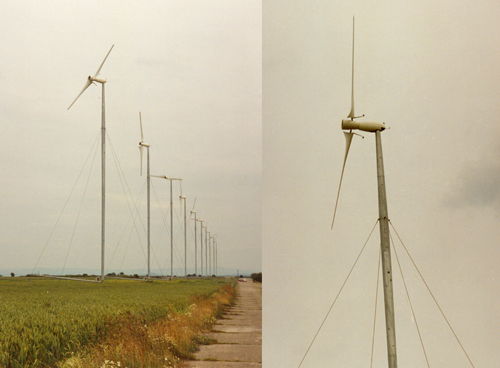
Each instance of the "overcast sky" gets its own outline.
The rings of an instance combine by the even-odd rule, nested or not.
[[[0,151],[1,186],[0,249],[0,269],[32,269],[38,261],[38,267],[100,269],[100,147],[89,177],[94,155],[93,147],[101,126],[101,85],[90,86],[68,112],[68,107],[84,86],[87,76],[94,74],[111,46],[115,45],[100,73],[106,79],[107,175],[106,267],[115,270],[130,268],[145,269],[146,225],[145,174],[140,177],[139,140],[139,110],[142,114],[145,141],[150,144],[151,174],[181,177],[189,212],[195,199],[198,218],[204,219],[212,236],[217,233],[219,268],[261,270],[261,218],[262,14],[260,1],[190,1],[105,1],[67,2],[8,1],[3,3],[0,21],[2,56],[0,63],[0,119],[3,141]],[[170,274],[170,238],[160,211],[168,215],[169,188],[166,180],[153,179],[152,204],[153,269],[157,264]],[[179,200],[179,183],[174,184],[174,209],[175,267],[184,265],[184,248]],[[137,200],[141,219],[137,221],[137,233],[132,226],[129,205],[135,212],[130,195],[128,205],[122,186]],[[192,267],[194,260],[193,239],[194,223],[191,219],[188,234],[191,242],[187,266]],[[120,182],[113,156],[114,150],[125,179]],[[90,157],[73,192],[73,187],[89,153]],[[71,192],[73,193],[59,221],[59,217]],[[87,180],[89,185],[82,203]],[[78,227],[74,226],[79,212]]]
[[[493,2],[455,1],[271,1],[263,3],[263,266],[267,281],[264,290],[264,366],[297,367],[305,353],[377,219],[378,209],[374,134],[361,132],[365,139],[355,136],[349,153],[334,230],[330,229],[345,148],[340,122],[350,111],[352,19],[356,15],[355,101],[356,115],[367,115],[359,120],[384,122],[391,128],[382,133],[389,216],[476,367],[495,367],[500,358],[497,344],[500,338],[498,262],[499,258],[500,176],[499,144],[500,86],[498,19],[500,5]],[[379,242],[378,226],[345,288],[301,367],[369,367],[370,361]],[[471,367],[408,260],[401,245],[395,243],[431,366]],[[427,366],[410,312],[394,253],[393,257],[399,365],[410,368]],[[382,298],[380,293],[376,333],[374,367],[387,366]]]

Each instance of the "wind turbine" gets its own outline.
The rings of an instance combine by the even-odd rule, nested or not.
[[[104,280],[104,269],[105,247],[105,135],[106,131],[105,124],[105,87],[106,79],[99,77],[100,71],[110,53],[114,46],[112,45],[106,56],[94,75],[95,76],[88,76],[87,80],[82,90],[68,108],[68,111],[89,86],[95,82],[101,83],[102,87],[102,102],[101,125],[101,156],[102,186],[102,199],[101,204],[102,208],[101,223],[101,284]]]
[[[184,237],[185,255],[185,276],[187,276],[187,241],[186,222],[186,197],[182,195],[182,183],[180,180],[180,189],[181,193],[179,197],[181,206],[184,199]]]
[[[205,271],[207,274],[208,277],[208,254],[207,250],[208,244],[207,246],[208,240],[208,234],[209,234],[207,226],[205,226]]]
[[[156,177],[165,179],[170,181],[170,220],[171,232],[170,230],[171,238],[171,280],[173,280],[173,210],[172,191],[172,182],[173,180],[177,180],[181,181],[183,179],[179,178],[168,177],[164,175],[163,176],[151,175],[152,177]]]
[[[150,169],[149,150],[150,144],[144,142],[142,123],[142,119],[141,112],[139,112],[140,121],[141,137],[141,141],[139,142],[139,146],[141,162],[141,170],[140,172],[142,177],[143,149],[145,146],[147,150],[147,225],[148,247],[148,267],[147,280],[150,281]]]
[[[204,220],[198,219],[197,221],[201,222],[200,231],[200,257],[201,255],[200,262],[200,276],[203,276],[203,228],[207,228],[203,225]]]
[[[197,231],[196,226],[197,220],[196,215],[196,211],[194,211],[196,200],[196,196],[195,198],[192,209],[190,212],[190,221],[192,217],[191,217],[194,213],[194,233],[195,237],[194,241],[195,245],[195,277],[197,274]]]
[[[217,233],[212,236],[212,250],[211,252],[212,256],[213,272],[214,270],[213,274],[217,275],[216,266],[216,239],[218,234]]]
[[[389,368],[397,368],[395,325],[391,261],[388,212],[382,149],[381,134],[386,128],[385,123],[373,122],[359,122],[354,120],[364,116],[356,116],[354,110],[354,16],[353,19],[352,69],[351,100],[351,109],[346,119],[342,119],[341,127],[343,131],[346,141],[346,148],[335,208],[332,223],[332,229],[334,222],[346,160],[354,133],[352,131],[357,129],[366,132],[375,133],[377,164],[378,193],[379,211],[379,219],[381,246],[384,290],[385,315],[386,323],[387,348]]]
[[[218,271],[218,255],[217,251],[218,252],[217,242],[216,240],[214,244],[215,248],[215,273],[217,277]]]
[[[208,266],[207,268],[208,272],[207,276],[209,276],[209,278],[212,274],[211,259],[211,241],[212,237],[210,235],[210,230],[208,233],[208,249],[207,258]]]

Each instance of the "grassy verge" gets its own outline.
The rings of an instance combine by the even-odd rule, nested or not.
[[[153,322],[148,323],[139,316],[134,316],[130,314],[123,314],[107,321],[109,332],[107,338],[59,364],[59,368],[104,368],[121,367],[136,368],[177,367],[181,359],[190,358],[197,349],[197,345],[207,343],[201,334],[205,331],[209,330],[211,326],[229,305],[233,303],[235,291],[231,286],[227,285],[212,295],[195,295],[190,298],[190,304],[186,311],[180,313],[172,311],[165,317]]]
[[[0,310],[0,368],[32,367],[111,367],[119,361],[121,367],[153,367],[174,366],[176,356],[189,353],[184,346],[189,344],[167,332],[161,333],[161,325],[174,332],[173,323],[193,318],[202,329],[214,316],[205,313],[208,304],[213,305],[214,314],[223,304],[224,295],[229,292],[225,287],[228,283],[223,279],[191,280],[180,280],[165,282],[144,283],[125,280],[110,280],[101,285],[60,280],[42,279],[11,278],[0,280],[1,297]],[[151,349],[161,352],[166,349],[171,355],[164,354],[162,364],[141,363],[141,359],[148,359],[145,352]],[[129,342],[135,339],[150,343],[140,348]],[[120,358],[122,350],[134,358]],[[188,331],[188,325],[182,325],[179,331]],[[98,360],[92,361],[90,356],[96,356]]]

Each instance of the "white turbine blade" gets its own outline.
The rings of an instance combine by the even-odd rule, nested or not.
[[[103,65],[107,58],[114,46],[113,44],[110,49],[100,66],[93,77],[91,78],[93,79],[97,77],[98,76],[101,69]]]
[[[347,158],[349,150],[352,140],[354,133],[350,133],[344,132],[345,137],[346,141],[346,147],[344,160],[342,168],[338,192],[336,201],[335,206],[332,223],[331,228],[332,230],[333,228],[334,222],[336,214],[337,207],[339,199],[340,192],[343,176]]]
[[[141,112],[139,112],[140,117],[140,121],[141,137],[141,142],[145,141],[144,140],[143,135],[142,120]]]
[[[355,117],[354,106],[354,16],[353,19],[353,32],[352,51],[352,75],[351,94],[351,109],[349,115],[346,117],[350,118],[354,118]]]
[[[196,196],[195,198],[191,212],[192,211],[194,211],[196,200]]]
[[[82,90],[71,104],[68,108],[68,111],[76,101],[83,93],[92,83],[92,81],[90,77],[89,77],[86,82],[85,85]]]

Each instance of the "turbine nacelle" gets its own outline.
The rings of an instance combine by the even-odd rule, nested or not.
[[[89,80],[92,82],[97,82],[103,84],[107,82],[107,80],[101,77],[93,77],[89,76],[88,79]]]
[[[342,119],[341,129],[346,130],[355,130],[355,129],[368,132],[384,131],[386,128],[385,123],[373,122],[359,122],[355,121],[352,119]]]

